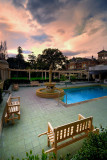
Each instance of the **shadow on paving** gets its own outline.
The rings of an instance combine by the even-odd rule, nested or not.
[[[21,100],[21,107],[20,105],[21,116],[20,120],[15,120],[15,124],[13,126],[10,122],[4,126],[2,134],[2,140],[0,143],[1,160],[6,160],[11,157],[12,154],[15,157],[20,159],[25,158],[26,154],[27,151],[28,153],[31,149],[32,150],[34,154],[41,154],[43,148],[45,150],[49,149],[47,146],[47,139],[46,135],[42,136],[43,137],[38,137],[38,135],[46,131],[47,131],[47,123],[49,122],[51,123],[53,127],[55,127],[69,123],[76,121],[78,119],[78,115],[79,113],[86,117],[93,116],[93,120],[94,126],[100,127],[100,123],[104,127],[106,127],[107,118],[106,114],[107,112],[107,108],[106,106],[107,102],[107,98],[98,100],[83,104],[66,108],[61,104],[58,104],[57,100],[51,99],[40,98],[36,96],[36,89],[40,87],[20,87],[19,90],[20,91],[12,92],[12,96],[20,96]],[[81,140],[58,151],[58,158],[60,155],[64,156],[68,153],[75,154],[81,146],[83,141],[84,140]]]

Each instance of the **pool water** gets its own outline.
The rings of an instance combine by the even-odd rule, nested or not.
[[[65,94],[63,100],[61,100],[65,103],[70,104],[79,102],[89,100],[96,98],[103,97],[103,96],[107,96],[107,87],[97,86],[92,86],[90,87],[86,87],[76,88],[64,89]],[[66,96],[67,98],[67,103],[66,100]]]

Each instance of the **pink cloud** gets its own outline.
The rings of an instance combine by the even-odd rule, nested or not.
[[[1,1],[0,10],[1,10],[0,19],[0,37],[2,41],[6,40],[7,41],[8,53],[13,53],[13,51],[17,53],[17,47],[20,46],[25,50],[28,50],[35,51],[35,55],[41,54],[44,49],[47,48],[57,48],[63,52],[64,51],[68,51],[67,54],[69,51],[69,57],[73,53],[77,53],[76,57],[77,56],[88,57],[93,55],[97,58],[97,52],[103,49],[103,45],[107,51],[107,32],[106,30],[107,26],[107,22],[102,20],[107,18],[107,12],[102,13],[100,12],[96,15],[91,17],[89,16],[91,12],[87,6],[85,1],[83,0],[72,6],[69,3],[63,7],[58,10],[55,14],[56,20],[49,23],[45,24],[38,23],[37,19],[33,19],[33,16],[29,11],[22,7],[16,7],[9,1],[3,2],[5,1]],[[60,0],[61,3],[66,4],[67,0]],[[42,34],[47,36],[47,39],[43,40]],[[38,35],[38,41],[32,37],[35,37],[36,39]],[[24,4],[24,7],[28,6]],[[48,38],[51,37],[51,39]],[[40,40],[41,37],[41,42]],[[88,51],[86,52],[83,51]]]

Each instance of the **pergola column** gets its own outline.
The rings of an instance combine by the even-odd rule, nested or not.
[[[80,73],[81,76],[81,80],[82,78],[82,71],[81,74]]]
[[[92,74],[92,77],[95,81],[95,74]]]
[[[90,75],[88,71],[87,76],[88,82],[89,80]]]
[[[70,79],[70,72],[69,74],[69,81]]]
[[[99,80],[101,80],[101,74],[99,74]]]
[[[43,79],[43,71],[42,73],[42,81]]]
[[[59,73],[59,80],[60,78],[60,71]]]
[[[46,70],[45,72],[45,81],[46,79]]]
[[[29,69],[29,81],[31,77],[30,71]]]
[[[55,71],[54,73],[54,80],[55,78]]]
[[[5,70],[3,68],[2,73],[2,79],[4,82],[5,78]]]
[[[11,79],[11,72],[12,71],[8,70],[8,79]]]

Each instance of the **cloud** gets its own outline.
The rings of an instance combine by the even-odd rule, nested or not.
[[[7,55],[9,56],[7,57],[12,57],[16,58],[16,54],[11,53]]]
[[[1,22],[0,23],[0,29],[5,31],[6,30],[12,29],[12,25],[10,24],[5,23]]]
[[[29,54],[33,52],[28,50],[27,50],[23,50],[24,55],[25,54]]]
[[[41,54],[44,49],[48,47],[49,48],[57,48],[62,51],[64,51],[64,54],[69,56],[80,56],[84,57],[91,56],[97,56],[97,52],[103,49],[103,45],[106,51],[107,49],[107,9],[106,11],[107,5],[107,0],[9,0],[11,1],[5,0],[0,0],[1,3],[0,8],[0,38],[2,41],[6,40],[9,51],[8,53],[11,53],[11,50],[15,50],[17,54],[17,47],[20,46],[26,51],[34,50],[36,55]]]
[[[53,36],[49,36],[45,34],[43,34],[39,35],[31,36],[34,40],[39,41],[41,43],[45,42],[46,41],[51,41],[52,37]]]
[[[74,56],[80,54],[77,52],[75,52],[67,50],[66,51],[62,51],[65,56],[69,57],[70,56]]]
[[[64,55],[68,57],[71,56],[77,56],[81,53],[87,53],[87,51],[86,50],[76,51],[64,50],[66,51],[62,51]]]
[[[24,8],[24,2],[25,4],[26,0],[12,0],[13,5],[16,7],[20,7]]]
[[[46,23],[44,24],[49,23],[55,21],[57,18],[57,13],[60,8],[61,6],[62,8],[63,3],[61,1],[55,0],[28,0],[27,7],[27,8],[30,12],[35,20],[36,18],[38,22],[41,23]]]
[[[66,31],[65,30],[60,28],[61,29],[59,29],[56,31],[62,35],[65,34]]]

